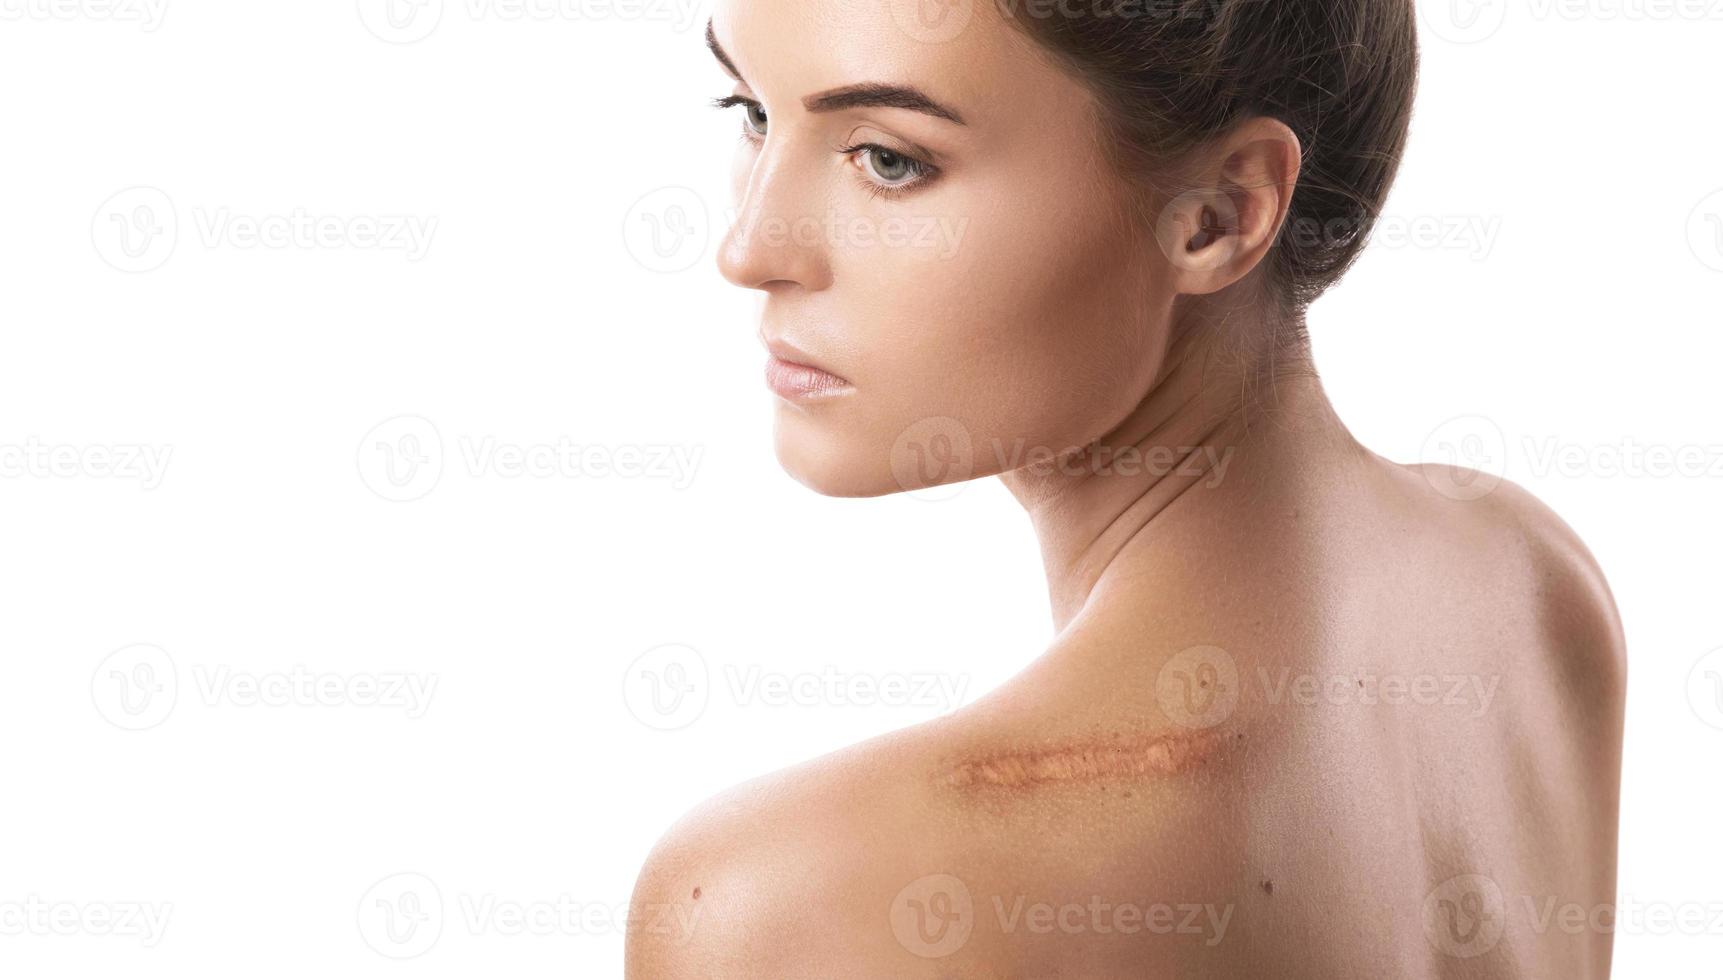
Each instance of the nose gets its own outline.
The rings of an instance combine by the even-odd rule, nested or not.
[[[811,202],[820,199],[809,173],[817,168],[794,165],[768,141],[748,174],[736,220],[728,230],[718,250],[718,266],[725,279],[738,286],[769,291],[794,285],[815,292],[830,286],[829,221]]]

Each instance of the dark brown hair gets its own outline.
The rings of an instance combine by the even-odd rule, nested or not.
[[[1387,196],[1405,146],[1416,85],[1418,57],[1413,0],[994,0],[1000,11],[1088,84],[1101,106],[1110,152],[1128,176],[1164,177],[1182,156],[1254,115],[1279,119],[1297,135],[1303,150],[1302,169],[1280,237],[1267,262],[1267,285],[1282,314],[1300,323],[1304,309],[1342,276],[1359,254]]]

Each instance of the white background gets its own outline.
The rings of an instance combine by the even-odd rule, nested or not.
[[[721,282],[711,256],[725,219],[736,118],[704,105],[730,89],[700,41],[709,0],[513,7],[456,0],[396,32],[367,4],[153,0],[0,0],[0,116],[8,143],[0,188],[0,613],[0,728],[9,764],[0,821],[0,972],[8,976],[616,976],[622,963],[622,908],[649,845],[685,809],[735,782],[946,711],[939,699],[872,705],[765,698],[752,683],[767,675],[943,681],[972,700],[1034,659],[1052,632],[1028,522],[993,481],[922,499],[827,501],[783,477],[773,458],[751,297]],[[1526,484],[1577,528],[1608,572],[1629,631],[1631,673],[1620,870],[1622,904],[1707,911],[1697,924],[1623,923],[1617,976],[1712,977],[1723,958],[1722,713],[1697,664],[1721,647],[1723,339],[1723,136],[1716,110],[1723,3],[1537,2],[1425,8],[1424,70],[1409,156],[1371,252],[1311,316],[1319,364],[1338,409],[1365,443],[1394,459],[1459,458]],[[587,447],[570,468],[508,477],[508,448],[559,445]],[[643,671],[696,686],[676,715],[654,714]],[[248,686],[299,674],[326,686],[258,703]],[[142,905],[168,917],[160,935],[101,925]],[[323,235],[253,240],[296,215],[327,220]],[[516,935],[509,914],[558,907],[577,914]],[[115,466],[140,447],[167,457],[163,469]],[[405,678],[432,687],[367,703]],[[409,217],[421,233],[368,238]]]

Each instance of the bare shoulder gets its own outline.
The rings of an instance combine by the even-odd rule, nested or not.
[[[849,963],[862,976],[895,960],[886,915],[893,880],[916,870],[919,861],[937,867],[943,858],[941,842],[932,838],[937,820],[917,827],[912,815],[926,808],[912,737],[900,735],[864,744],[745,783],[707,801],[676,823],[655,846],[636,882],[627,948],[627,976],[634,978],[789,976]]]
[[[1575,531],[1558,514],[1529,491],[1509,480],[1456,467],[1426,464],[1404,468],[1419,477],[1437,492],[1426,496],[1438,502],[1444,529],[1454,530],[1459,541],[1490,541],[1491,548],[1481,552],[1493,558],[1497,586],[1531,602],[1539,615],[1550,647],[1564,655],[1561,665],[1576,681],[1618,698],[1625,687],[1627,666],[1624,629],[1611,591],[1599,563]]]
[[[1204,881],[1204,862],[1164,843],[1216,824],[1176,786],[1223,762],[1225,740],[1095,729],[1073,737],[1005,731],[985,708],[893,734],[740,786],[706,803],[674,826],[653,850],[636,883],[627,957],[630,978],[797,976],[915,977],[1062,975],[1089,957],[1086,976],[1126,975],[1121,964],[1146,965],[1184,949],[1212,949],[1229,928],[1236,904]]]

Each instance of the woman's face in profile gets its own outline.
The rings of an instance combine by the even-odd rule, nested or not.
[[[720,269],[730,282],[764,292],[760,333],[774,356],[767,371],[776,401],[776,448],[792,476],[823,494],[875,495],[1002,472],[1036,449],[1060,451],[1097,439],[1141,401],[1160,368],[1172,295],[1165,257],[1104,151],[1093,97],[989,3],[976,3],[962,25],[917,21],[918,0],[722,0],[712,22],[715,50],[737,76],[730,100],[741,133],[733,169],[738,215],[719,251]]]

